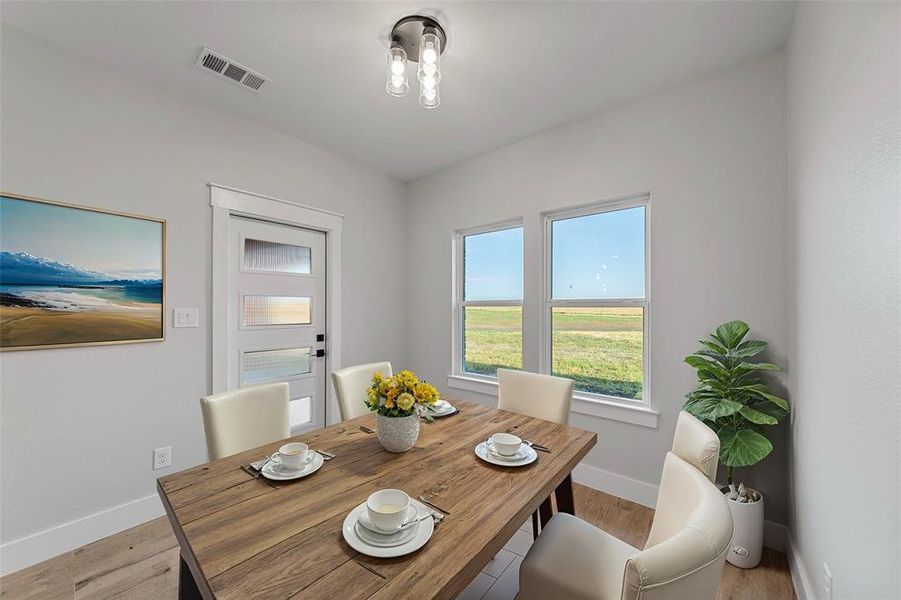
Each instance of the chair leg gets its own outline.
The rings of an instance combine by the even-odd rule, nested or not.
[[[539,508],[539,512],[541,528],[543,529],[547,524],[553,516],[553,512],[550,497],[549,497],[543,501]]]
[[[533,540],[537,540],[539,534],[539,530],[538,511],[532,512],[531,518],[532,522]]]

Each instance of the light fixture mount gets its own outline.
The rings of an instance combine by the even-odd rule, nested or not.
[[[433,33],[440,39],[440,51],[442,55],[446,47],[446,33],[439,23],[435,19],[422,15],[411,15],[401,19],[393,26],[391,34],[391,47],[402,47],[410,62],[417,62],[420,54],[420,43],[424,33]]]

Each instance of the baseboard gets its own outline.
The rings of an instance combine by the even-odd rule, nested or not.
[[[626,499],[651,508],[655,508],[658,492],[658,486],[586,464],[582,462],[576,466],[572,474],[575,482],[600,491]]]
[[[655,509],[659,486],[638,480],[593,466],[583,463],[576,466],[573,472],[573,480],[583,485]],[[788,530],[784,525],[770,521],[764,521],[764,546],[787,553]]]
[[[153,519],[164,514],[163,506],[158,496],[154,494],[83,517],[0,545],[0,577],[14,572]]]
[[[802,560],[792,537],[786,528],[787,535],[786,538],[786,553],[789,564],[791,575],[797,598],[797,600],[815,600],[817,595],[805,568]]]

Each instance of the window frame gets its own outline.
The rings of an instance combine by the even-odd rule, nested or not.
[[[523,276],[525,276],[525,229],[522,217],[515,219],[454,231],[453,269],[454,280],[452,355],[452,372],[454,376],[488,382],[496,382],[497,378],[493,376],[465,371],[464,366],[465,339],[464,308],[469,307],[518,307],[523,308],[525,295],[525,282],[523,283],[522,300],[465,300],[465,266],[464,237],[518,228],[523,229]],[[525,364],[526,349],[523,343],[521,361]],[[524,315],[521,321],[521,335],[524,335]]]
[[[650,345],[651,300],[650,251],[650,193],[643,194],[550,211],[542,212],[542,257],[540,273],[540,285],[542,296],[539,338],[539,372],[552,375],[553,343],[552,316],[554,307],[639,307],[643,308],[642,375],[642,399],[632,399],[578,390],[574,390],[574,399],[595,403],[614,404],[623,406],[651,408]],[[555,221],[595,215],[638,207],[644,207],[644,267],[645,289],[643,298],[622,298],[606,300],[592,299],[553,299],[553,225]]]

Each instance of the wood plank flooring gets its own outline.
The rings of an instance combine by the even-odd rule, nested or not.
[[[12,600],[40,600],[173,599],[177,598],[178,548],[167,519],[162,517],[28,568],[0,579],[0,598]],[[649,532],[653,516],[652,509],[576,484],[575,489],[576,511],[579,516],[634,546],[641,547]],[[765,548],[762,565],[752,570],[739,569],[727,564],[718,591],[718,600],[793,600],[795,596],[785,554]],[[460,596],[458,600],[513,600],[518,590],[518,567],[531,542],[530,522],[526,522]]]

